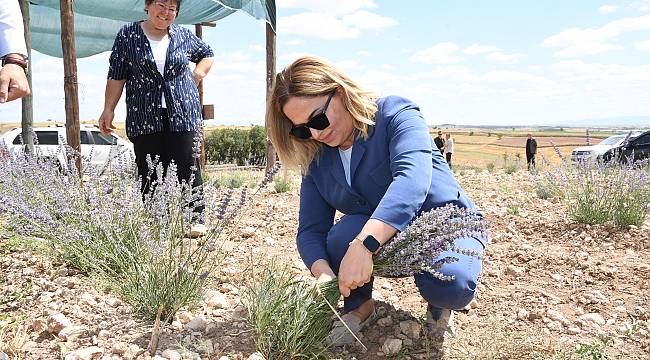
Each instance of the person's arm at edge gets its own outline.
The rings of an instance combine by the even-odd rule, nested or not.
[[[106,84],[105,95],[104,109],[98,121],[99,126],[101,133],[107,135],[111,133],[112,129],[115,129],[112,123],[114,118],[114,111],[121,96],[126,82],[125,80],[118,80],[108,79]]]

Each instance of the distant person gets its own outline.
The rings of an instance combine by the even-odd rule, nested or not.
[[[442,131],[438,131],[438,135],[434,140],[434,142],[436,146],[442,155],[444,156],[444,150],[445,140],[444,140],[442,135]]]
[[[145,10],[148,16],[146,20],[127,24],[121,28],[115,40],[109,60],[108,78],[105,93],[104,109],[99,119],[99,126],[102,133],[109,134],[113,128],[114,110],[126,85],[126,132],[133,145],[143,194],[151,192],[156,180],[155,170],[148,167],[147,155],[153,160],[158,157],[165,170],[173,160],[177,167],[178,181],[188,182],[193,177],[192,187],[200,192],[198,204],[202,202],[202,178],[198,160],[194,148],[203,122],[198,90],[198,85],[207,74],[213,63],[213,50],[189,30],[173,23],[179,10],[181,0],[144,0]],[[193,223],[190,235],[194,237],[204,235],[207,231],[203,221],[203,205],[196,205],[193,212],[197,220]],[[189,62],[197,63],[194,70],[190,69]]]
[[[2,0],[0,3],[0,57],[2,60],[2,67],[0,70],[0,104],[26,96],[30,94],[29,84],[26,76],[27,66],[27,52],[24,37],[24,33],[23,20],[18,0]]]
[[[452,166],[452,157],[454,150],[454,141],[450,133],[446,133],[446,140],[444,144],[444,149],[445,157],[449,167],[451,168]]]
[[[537,144],[536,140],[531,137],[533,136],[529,133],[527,134],[526,149],[526,154],[528,170],[531,171],[535,169],[535,156],[537,149]]]

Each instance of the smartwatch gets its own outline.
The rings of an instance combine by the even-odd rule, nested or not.
[[[379,250],[381,245],[380,243],[374,236],[370,235],[366,235],[365,237],[358,237],[354,239],[356,239],[362,242],[362,243],[373,255],[377,254]]]

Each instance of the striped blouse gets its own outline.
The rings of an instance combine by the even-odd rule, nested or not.
[[[213,57],[213,50],[189,30],[172,23],[169,29],[170,42],[166,57],[164,75],[158,71],[149,42],[139,22],[128,24],[121,28],[116,37],[109,60],[110,65],[108,73],[108,80],[126,80],[126,105],[127,109],[126,124],[127,137],[131,138],[142,135],[163,132],[162,112],[167,112],[169,119],[169,132],[196,131],[202,124],[202,117],[199,96],[189,64],[190,61],[196,63],[205,58]],[[161,92],[165,95],[166,108],[161,108]]]

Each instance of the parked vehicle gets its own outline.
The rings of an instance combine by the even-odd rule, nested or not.
[[[85,162],[101,172],[111,162],[121,157],[135,158],[132,144],[115,134],[103,135],[96,126],[80,125],[80,131],[81,155]],[[50,126],[48,127],[37,127],[33,128],[35,136],[34,143],[34,152],[37,157],[54,161],[60,165],[67,164],[66,156],[62,146],[66,138],[66,128],[62,126]],[[15,128],[0,136],[0,145],[4,144],[1,148],[12,153],[25,151],[20,128]]]
[[[576,162],[595,161],[601,157],[609,150],[615,147],[620,146],[627,136],[627,134],[623,134],[619,135],[614,135],[607,138],[595,145],[578,147],[572,150],[571,156],[571,160]],[[633,133],[629,138],[634,138],[641,133]]]
[[[647,131],[609,150],[603,154],[602,159],[606,162],[614,161],[625,162],[637,162],[650,159],[650,131]]]

